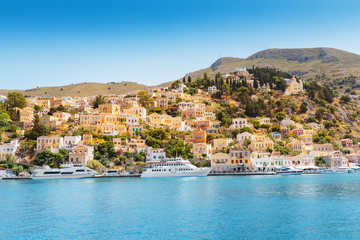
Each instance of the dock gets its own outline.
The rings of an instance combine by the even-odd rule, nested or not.
[[[274,175],[277,173],[273,172],[242,172],[238,173],[209,173],[208,176],[249,176],[266,175]]]
[[[100,176],[96,176],[96,178],[124,178],[135,177],[139,177],[142,175],[140,174],[131,174],[127,175],[114,175],[106,176],[102,175]]]
[[[1,178],[0,179],[3,180],[32,180],[32,177],[3,177]]]

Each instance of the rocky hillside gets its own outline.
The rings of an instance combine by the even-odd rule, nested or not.
[[[252,67],[253,65],[261,67],[273,67],[281,69],[293,75],[297,75],[306,79],[313,78],[317,75],[325,74],[332,78],[336,78],[344,76],[353,75],[360,76],[360,55],[332,48],[306,48],[302,49],[268,49],[254,54],[245,59],[241,58],[233,58],[229,57],[221,58],[216,61],[208,68],[189,73],[185,76],[191,76],[192,78],[201,76],[205,73],[213,75],[217,72],[231,72],[237,67]]]

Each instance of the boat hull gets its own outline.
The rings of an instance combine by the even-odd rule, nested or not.
[[[72,175],[66,176],[68,175],[48,176],[33,176],[32,178],[33,180],[40,179],[71,179],[88,178],[94,178],[95,176],[96,175],[82,174],[78,174],[76,175]]]
[[[295,171],[297,172],[293,171],[295,172],[276,172],[276,175],[302,175],[303,172],[301,171]]]
[[[141,178],[156,177],[200,177],[207,176],[210,172],[211,169],[210,168],[208,169],[199,169],[192,171],[174,171],[176,172],[171,171],[157,172],[152,172],[148,170],[144,171],[141,175]]]

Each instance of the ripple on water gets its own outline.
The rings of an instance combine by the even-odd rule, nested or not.
[[[360,211],[359,203],[360,197],[360,174],[340,174],[332,175],[292,176],[287,177],[273,176],[233,177],[232,176],[196,178],[112,179],[56,180],[44,181],[0,181],[1,196],[0,201],[1,206],[0,229],[1,239],[185,239],[338,239],[342,238],[353,239],[360,239],[359,215]]]

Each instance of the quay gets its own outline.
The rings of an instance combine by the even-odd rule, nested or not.
[[[260,175],[274,175],[277,173],[273,172],[242,172],[238,173],[209,173],[208,176],[243,176]]]
[[[108,175],[110,176],[102,175],[94,177],[96,178],[121,178],[125,177],[123,178],[134,177],[139,177],[142,175],[140,174],[129,174],[127,175]]]

